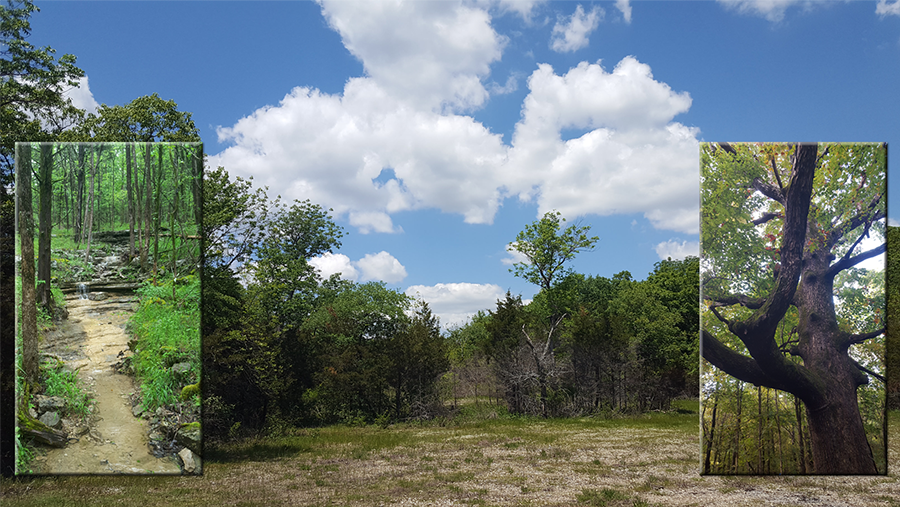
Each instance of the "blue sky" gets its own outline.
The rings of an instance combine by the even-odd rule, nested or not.
[[[271,196],[312,201],[335,210],[334,218],[348,233],[339,252],[315,262],[326,273],[339,270],[354,281],[383,280],[391,287],[424,297],[447,326],[478,310],[490,308],[508,289],[530,300],[536,288],[510,274],[507,245],[525,225],[554,208],[601,238],[594,251],[581,253],[571,266],[578,272],[609,277],[624,270],[643,280],[661,258],[698,254],[699,141],[884,141],[900,147],[900,2],[790,0],[675,2],[553,2],[486,0],[462,2],[341,2],[38,2],[41,12],[33,14],[31,43],[76,55],[88,79],[69,94],[81,107],[121,104],[155,92],[193,114],[211,164],[269,186]],[[896,178],[889,178],[889,195],[899,196]],[[900,220],[893,202],[889,201],[889,218]]]

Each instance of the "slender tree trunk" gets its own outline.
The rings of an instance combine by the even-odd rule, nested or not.
[[[141,268],[142,272],[147,272],[147,258],[149,247],[151,226],[150,222],[151,216],[151,202],[152,194],[150,190],[151,177],[150,179],[151,167],[150,159],[151,157],[151,143],[145,143],[144,162],[145,169],[144,176],[144,190],[145,198],[143,227],[144,231],[143,237],[147,240],[145,246],[142,241],[141,256]]]
[[[717,413],[718,397],[718,392],[717,391],[714,399],[711,424],[709,434],[706,443],[706,448],[704,465],[703,469],[704,473],[709,474],[711,466],[710,458],[715,434],[715,430]],[[705,413],[705,406],[704,411]]]
[[[738,395],[736,428],[735,435],[733,459],[732,468],[733,466],[733,473],[739,473],[740,461],[741,432],[742,412],[743,382],[739,382]]]
[[[126,143],[125,147],[126,169],[126,187],[127,209],[129,225],[129,242],[128,257],[129,263],[135,255],[134,248],[134,232],[135,219],[134,198],[132,188],[132,152],[134,147],[133,143]]]
[[[49,315],[53,315],[53,302],[50,289],[51,275],[51,242],[52,220],[52,202],[53,190],[52,179],[53,159],[52,155],[53,146],[48,143],[40,143],[40,177],[39,186],[40,192],[38,266],[38,279],[40,283],[37,290],[37,300]]]
[[[156,197],[155,195],[156,210],[154,224],[154,251],[153,268],[154,278],[157,276],[159,260],[159,232],[161,216],[161,203],[162,199],[161,192],[161,184],[163,176],[163,153],[161,144],[157,144],[158,161],[156,175]],[[175,234],[173,229],[172,233]]]
[[[89,262],[92,238],[92,229],[94,217],[94,196],[95,158],[95,149],[92,149],[91,154],[90,191],[89,189],[88,206],[88,211],[86,219],[88,231],[87,240],[87,246],[85,256],[85,263]]]
[[[775,413],[776,425],[778,433],[779,462],[779,474],[784,474],[784,459],[783,444],[782,429],[780,421],[780,394],[778,390],[775,390]]]
[[[85,180],[86,174],[85,170],[86,144],[78,144],[78,166],[77,171],[78,187],[76,192],[77,196],[76,217],[76,229],[75,234],[77,243],[84,243],[84,234],[85,186]]]
[[[794,397],[795,405],[795,412],[797,423],[799,443],[799,461],[800,473],[803,474],[807,473],[806,460],[806,456],[804,440],[803,429],[802,405],[798,397]]]
[[[16,189],[18,195],[17,210],[21,248],[21,257],[20,266],[22,290],[22,342],[23,364],[26,386],[30,392],[38,381],[38,337],[36,311],[35,269],[34,250],[34,227],[32,185],[31,144],[17,142],[16,149],[17,178]]]

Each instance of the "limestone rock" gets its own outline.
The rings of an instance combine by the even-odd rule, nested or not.
[[[200,473],[199,458],[190,449],[184,447],[178,454],[185,473]]]
[[[58,412],[46,412],[40,416],[39,420],[47,426],[55,429],[59,429],[61,425],[61,419]]]
[[[33,400],[38,413],[44,413],[54,411],[65,411],[67,404],[64,398],[57,396],[52,396],[34,395]]]
[[[182,375],[190,371],[191,366],[191,362],[181,362],[173,365],[171,369],[174,374],[178,375]]]
[[[199,453],[201,449],[201,427],[199,422],[182,425],[176,433],[175,438],[178,443],[195,452]]]

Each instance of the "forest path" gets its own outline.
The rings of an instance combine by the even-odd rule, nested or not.
[[[180,466],[171,458],[156,458],[148,451],[147,421],[133,416],[130,396],[135,390],[131,377],[116,372],[112,365],[120,360],[119,353],[128,354],[128,336],[123,329],[131,313],[131,297],[117,297],[99,301],[76,298],[67,301],[69,317],[56,333],[49,336],[44,347],[62,358],[70,368],[77,369],[83,385],[92,387],[96,403],[88,431],[63,449],[50,449],[40,458],[36,473],[53,474],[67,473],[166,474],[181,474]]]

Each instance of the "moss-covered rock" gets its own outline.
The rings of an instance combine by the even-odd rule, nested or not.
[[[198,381],[198,383],[192,384],[187,385],[182,389],[180,397],[181,401],[185,401],[190,399],[194,396],[200,396],[200,385]]]

